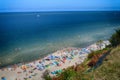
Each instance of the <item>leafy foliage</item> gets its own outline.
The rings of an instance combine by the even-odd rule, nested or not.
[[[72,69],[68,69],[63,72],[62,73],[59,78],[61,80],[73,80],[73,79],[76,74],[76,72]]]
[[[112,46],[115,47],[119,45],[120,45],[120,29],[116,29],[114,34],[111,36],[110,41]]]

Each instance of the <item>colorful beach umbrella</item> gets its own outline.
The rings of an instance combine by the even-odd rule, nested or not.
[[[4,77],[2,77],[1,80],[8,80]]]

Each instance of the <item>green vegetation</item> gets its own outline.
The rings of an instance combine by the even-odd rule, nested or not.
[[[120,59],[120,46],[118,46],[118,47],[113,49],[108,56],[107,56],[103,62],[103,64],[91,73],[89,73],[94,75],[94,80],[120,80],[120,61],[119,63]]]
[[[120,45],[120,29],[115,30],[115,33],[111,36],[110,41],[112,46],[115,47],[119,45]]]
[[[96,55],[97,53],[97,55],[100,54],[105,53],[102,51],[107,51],[111,48],[104,48],[106,49],[95,51],[94,51],[88,55],[88,59],[90,59]]]
[[[76,74],[76,73],[72,68],[68,68],[70,69],[63,71],[61,75],[59,75],[61,76],[57,78],[60,80],[73,80]]]

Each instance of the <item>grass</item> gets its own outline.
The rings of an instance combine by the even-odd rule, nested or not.
[[[92,73],[94,76],[95,80],[120,80],[120,61],[119,63],[120,59],[120,46],[118,47],[113,49],[110,53],[105,59],[102,65],[99,67],[93,72]]]

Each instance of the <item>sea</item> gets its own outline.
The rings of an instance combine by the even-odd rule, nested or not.
[[[12,12],[0,13],[0,67],[18,63],[28,62],[34,60],[39,59],[60,49],[68,47],[77,47],[82,48],[87,46],[100,40],[108,40],[115,31],[115,29],[120,28],[120,12],[118,11],[60,11],[54,12],[56,11],[50,12]]]

